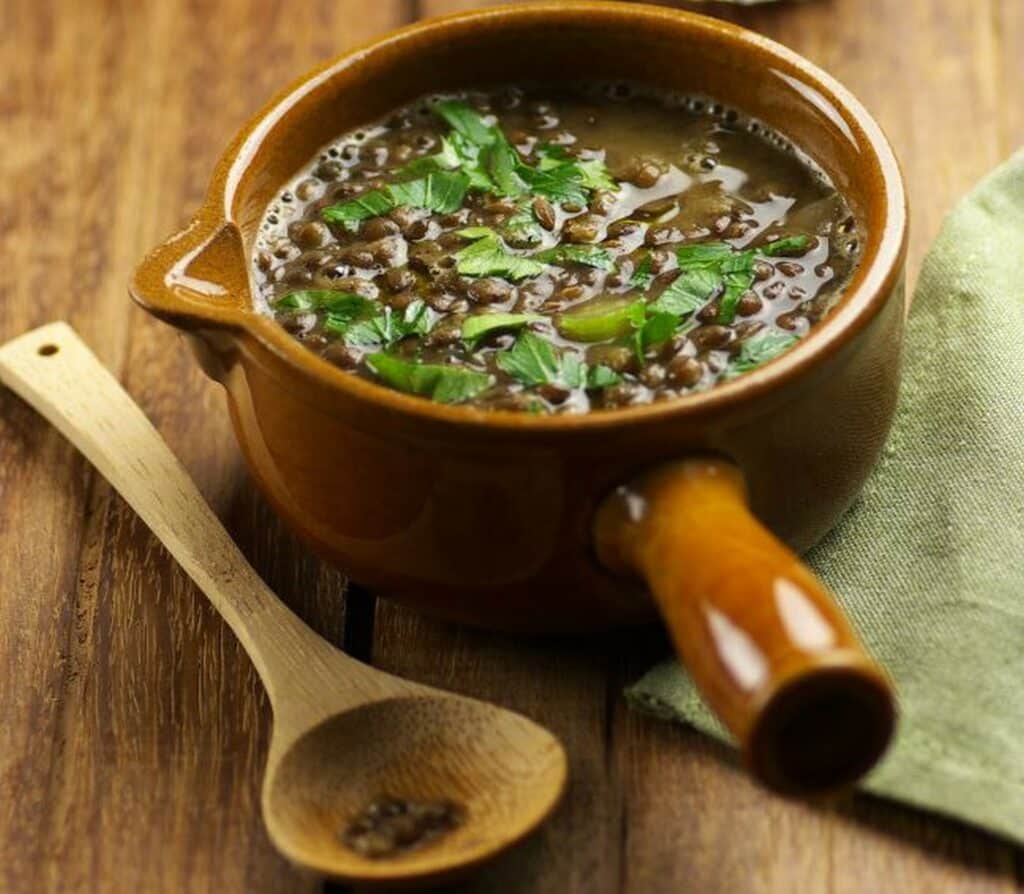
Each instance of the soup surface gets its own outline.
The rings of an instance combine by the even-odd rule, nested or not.
[[[553,90],[512,88],[429,97],[335,141],[269,205],[253,255],[258,300],[296,339],[340,368],[398,390],[443,402],[537,413],[575,413],[675,398],[742,375],[791,348],[832,308],[858,260],[862,234],[845,200],[803,153],[755,121],[706,99],[689,98],[618,84]]]

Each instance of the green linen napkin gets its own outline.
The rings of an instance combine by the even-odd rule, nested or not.
[[[888,446],[862,494],[833,532],[807,555],[808,562],[837,593],[869,648],[894,676],[901,697],[901,726],[890,753],[862,785],[871,793],[951,816],[1024,843],[1024,274],[1024,155],[1023,151],[992,173],[951,213],[924,263],[909,320],[901,400]],[[626,693],[633,706],[690,724],[714,736],[727,738],[677,663],[669,660],[650,671]]]

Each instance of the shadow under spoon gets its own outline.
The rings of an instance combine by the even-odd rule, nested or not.
[[[90,460],[140,516],[223,616],[252,660],[273,704],[273,726],[262,791],[263,815],[273,843],[293,862],[354,884],[436,882],[492,858],[528,834],[550,814],[564,790],[568,768],[563,748],[550,732],[517,713],[396,678],[346,656],[306,627],[268,588],[248,564],[165,442],[126,392],[67,324],[54,322],[0,346],[0,380],[41,413]]]

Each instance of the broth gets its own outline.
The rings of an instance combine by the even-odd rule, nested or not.
[[[576,413],[682,397],[746,373],[793,347],[834,306],[857,263],[863,234],[847,203],[809,158],[759,123],[709,100],[615,84],[553,89],[506,88],[429,97],[334,141],[286,187],[266,211],[252,261],[258,300],[297,340],[341,368],[392,388],[445,402],[536,413]]]

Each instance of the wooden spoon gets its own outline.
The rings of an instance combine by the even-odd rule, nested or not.
[[[0,346],[0,380],[38,410],[92,462],[142,518],[220,612],[250,656],[269,695],[275,719],[262,791],[263,814],[273,843],[294,862],[353,883],[404,883],[438,881],[493,857],[524,837],[548,816],[561,797],[567,778],[567,758],[552,733],[518,714],[485,703],[401,680],[347,657],[306,627],[267,587],[243,557],[169,448],[135,403],[68,325],[54,322]],[[432,838],[375,858],[359,852],[351,834],[352,824],[382,797],[414,805],[398,820],[367,820],[401,825],[400,838],[414,838],[417,824],[410,817],[432,812],[439,828]],[[382,850],[390,839],[388,830],[360,840]]]

